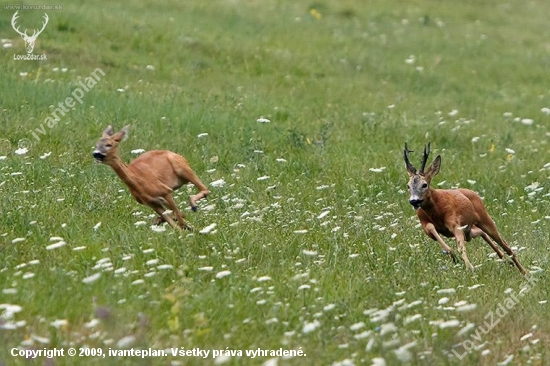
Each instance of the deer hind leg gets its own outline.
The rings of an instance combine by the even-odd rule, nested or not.
[[[193,230],[192,226],[187,223],[182,213],[177,206],[173,198],[169,193],[168,195],[164,196],[164,198],[165,202],[169,209],[173,211],[175,213],[178,223],[181,228],[186,229],[191,231]]]
[[[208,189],[202,182],[195,174],[190,168],[189,170],[191,175],[192,175],[189,180],[199,191],[199,193],[190,196],[189,199],[189,203],[193,211],[197,212],[197,202],[201,199],[205,198],[211,193]]]
[[[441,237],[435,228],[434,224],[428,223],[424,228],[424,230],[429,237],[430,235],[430,237],[438,242],[445,253],[446,254],[450,255],[454,263],[458,263],[458,260],[452,249],[449,247]]]
[[[485,232],[479,228],[474,226],[471,230],[471,238],[476,238],[474,237],[480,236],[490,245],[492,249],[496,252],[500,259],[504,259],[504,255],[502,252],[495,244]]]
[[[496,227],[492,219],[487,215],[487,219],[485,220],[483,225],[478,225],[482,231],[483,231],[498,244],[499,244],[502,249],[509,255],[514,263],[518,269],[522,274],[526,274],[527,272],[517,259],[516,255],[505,240],[501,236]]]
[[[208,189],[189,166],[188,162],[182,157],[175,154],[170,156],[170,161],[175,172],[178,177],[183,181],[192,183],[200,192],[189,197],[189,204],[193,211],[197,211],[197,206],[196,202],[201,199],[206,197],[210,192]]]

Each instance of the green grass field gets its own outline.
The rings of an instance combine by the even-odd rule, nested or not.
[[[549,1],[343,1],[237,0],[136,1],[118,5],[104,0],[64,2],[62,10],[46,10],[50,22],[37,39],[33,54],[47,54],[47,61],[14,60],[14,55],[26,55],[24,41],[10,26],[15,9],[2,8],[0,15],[1,62],[0,74],[0,365],[398,365],[550,365],[549,255],[550,67]],[[401,152],[406,141],[418,166],[423,146],[431,140],[433,157],[442,154],[442,169],[432,184],[438,188],[466,187],[479,191],[504,238],[519,252],[519,259],[530,272],[531,286],[516,269],[496,260],[490,247],[479,238],[466,245],[473,272],[443,255],[438,244],[424,235],[406,192],[407,175]],[[119,148],[126,163],[138,156],[132,150],[168,149],[182,154],[213,192],[194,214],[186,205],[194,187],[180,188],[175,198],[196,231],[152,230],[153,210],[138,204],[110,167],[95,163],[91,153],[103,130],[110,124],[118,129],[130,123],[130,136]],[[70,346],[90,355],[124,349],[166,350],[166,357],[67,357]],[[14,350],[63,349],[66,356],[32,361],[12,355]],[[41,25],[44,10],[20,10],[18,24],[30,29]],[[51,113],[80,89],[82,98],[56,122]],[[209,350],[209,358],[172,356],[170,348]],[[301,351],[303,356],[285,357],[267,353],[252,358],[246,350]],[[103,72],[87,92],[83,87],[97,68]]]

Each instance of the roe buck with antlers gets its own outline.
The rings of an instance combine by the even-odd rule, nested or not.
[[[42,25],[42,29],[38,30],[34,30],[32,35],[30,37],[27,33],[27,30],[24,32],[19,31],[19,27],[16,27],[16,21],[18,17],[18,11],[16,11],[12,18],[11,23],[14,30],[19,34],[20,34],[24,41],[26,49],[28,54],[32,53],[34,48],[37,37],[40,35],[45,28],[49,20],[48,16],[45,12],[44,17],[44,21]]]
[[[449,190],[435,189],[430,186],[431,180],[440,171],[441,155],[437,156],[429,167],[425,170],[426,164],[430,151],[430,143],[424,149],[424,153],[419,171],[409,162],[409,151],[405,143],[404,158],[409,176],[408,188],[410,193],[410,203],[415,209],[425,233],[432,239],[437,241],[456,263],[456,257],[451,249],[445,242],[440,235],[450,238],[454,237],[463,260],[468,268],[474,269],[466,256],[465,241],[468,242],[473,238],[480,236],[488,243],[501,259],[505,258],[502,251],[495,245],[495,241],[509,255],[521,273],[526,274],[525,270],[516,258],[515,254],[499,233],[492,219],[488,214],[482,201],[478,194],[468,189],[453,189]]]
[[[192,230],[191,226],[185,221],[183,215],[176,205],[172,195],[173,191],[190,182],[199,190],[198,194],[189,197],[189,203],[193,211],[197,210],[196,201],[206,197],[210,192],[193,171],[185,158],[173,152],[165,150],[154,150],[146,152],[131,162],[128,166],[123,163],[118,154],[118,145],[128,134],[129,125],[118,132],[114,133],[112,126],[108,126],[99,140],[93,153],[93,157],[99,162],[109,165],[129,188],[131,194],[139,203],[149,206],[160,216],[155,223],[168,222],[172,227]],[[170,209],[175,213],[179,227],[165,210]]]

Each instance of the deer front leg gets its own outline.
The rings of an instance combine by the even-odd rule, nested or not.
[[[165,211],[164,207],[160,204],[156,205],[157,204],[153,204],[151,207],[159,214],[160,218],[161,219],[159,223],[164,221],[167,222],[172,227],[176,229],[181,229],[174,221],[170,216],[170,215],[165,213]]]
[[[463,260],[468,268],[473,270],[474,268],[472,264],[470,262],[467,257],[465,245],[465,238],[464,231],[459,227],[458,227],[454,229],[454,233],[457,244],[458,249],[461,254]]]
[[[441,237],[435,228],[434,224],[428,223],[424,226],[424,230],[428,236],[437,241],[440,245],[445,253],[446,254],[450,255],[454,263],[457,263],[458,261],[453,251],[445,242]]]
[[[173,198],[170,194],[169,194],[164,197],[166,204],[175,214],[180,227],[191,231],[193,230],[193,227],[187,223],[183,217],[183,215],[177,206]]]
[[[165,222],[166,222],[163,217],[159,216],[158,216],[153,219],[153,225],[160,225]],[[175,217],[175,216],[171,216],[171,217],[174,221]]]

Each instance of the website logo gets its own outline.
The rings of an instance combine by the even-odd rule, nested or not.
[[[23,33],[19,29],[20,27],[16,25],[16,22],[19,17],[17,10],[12,18],[11,23],[14,30],[21,36],[25,43],[25,47],[28,55],[14,55],[14,59],[37,60],[37,59],[42,60],[46,59],[46,55],[34,55],[32,54],[37,38],[42,32],[45,28],[48,23],[49,19],[48,15],[45,12],[44,17],[44,21],[40,30],[34,28],[32,35],[27,35],[27,28]]]

